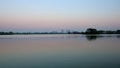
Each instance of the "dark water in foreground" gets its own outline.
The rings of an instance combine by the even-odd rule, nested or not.
[[[4,36],[0,36],[0,68],[120,68],[120,35],[10,35],[6,36],[2,35]]]

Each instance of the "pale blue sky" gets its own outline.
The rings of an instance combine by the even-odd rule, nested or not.
[[[57,30],[64,29],[79,30],[83,30],[89,27],[94,27],[100,29],[119,29],[120,25],[120,0],[0,0],[0,31],[40,31]]]

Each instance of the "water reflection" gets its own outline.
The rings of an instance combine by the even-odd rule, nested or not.
[[[120,37],[119,35],[83,35],[77,34],[79,35],[20,35],[4,36],[0,36],[0,68],[120,68],[120,48],[119,43],[120,45],[120,40],[118,40]],[[92,39],[92,43],[91,41]],[[88,40],[90,41],[87,41]]]
[[[120,38],[120,37],[119,33],[118,35],[112,34],[114,35],[108,35],[102,34],[104,35],[97,34],[91,35],[93,34],[86,34],[85,36],[87,40],[91,41],[101,38],[112,38],[110,37],[116,38]]]
[[[95,40],[101,36],[95,35],[86,35],[86,37],[85,35],[86,39],[90,41]]]
[[[109,38],[113,37],[114,38],[118,38],[119,40],[120,36],[119,34],[87,34],[85,35],[79,34],[77,35],[11,35],[5,36],[7,35],[3,36],[0,36],[0,40],[44,40],[57,39],[57,40],[60,39],[58,40],[62,39],[60,40],[73,39],[81,39],[85,38],[89,41],[94,41],[100,38]]]

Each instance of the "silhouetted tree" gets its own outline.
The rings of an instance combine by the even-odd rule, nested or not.
[[[117,30],[116,33],[119,34],[120,34],[120,30]]]
[[[73,31],[72,34],[81,34],[81,32],[75,31]]]
[[[88,34],[98,34],[98,33],[97,29],[93,28],[88,28],[85,33]]]
[[[15,33],[12,32],[0,32],[0,35],[11,35]]]

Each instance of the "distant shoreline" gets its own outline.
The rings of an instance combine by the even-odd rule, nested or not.
[[[71,30],[64,32],[56,32],[58,31],[50,32],[0,32],[0,35],[43,35],[52,34],[50,35],[55,34],[82,34],[86,35],[91,34],[120,34],[120,30],[113,31],[109,30],[109,31],[102,30],[98,30],[94,28],[88,28],[85,32],[73,31],[69,31]]]
[[[60,35],[58,34],[65,35],[78,35],[76,34],[71,34],[73,33],[69,34],[65,33],[64,34],[58,33],[60,34],[57,33],[53,33],[55,34],[0,34],[1,35]],[[81,36],[81,34],[84,35],[100,35],[98,34],[91,34],[79,33]],[[113,34],[117,34],[119,33],[115,33]],[[105,33],[104,32],[104,34],[105,34]],[[106,34],[107,34],[107,33],[106,32]],[[102,34],[101,33],[101,35],[102,35]]]

